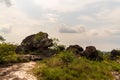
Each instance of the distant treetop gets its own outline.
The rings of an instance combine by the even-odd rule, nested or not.
[[[0,41],[5,41],[5,40],[1,35],[0,37]]]

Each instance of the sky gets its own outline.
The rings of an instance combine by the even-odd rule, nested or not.
[[[28,36],[29,35],[37,33],[41,31],[49,34],[49,38],[57,38],[60,40],[60,44],[63,44],[67,46],[72,45],[78,44],[84,48],[87,46],[96,46],[97,49],[106,51],[114,49],[120,49],[120,0],[0,0],[0,35],[1,35],[5,38],[7,42],[10,42],[20,44],[24,38]]]

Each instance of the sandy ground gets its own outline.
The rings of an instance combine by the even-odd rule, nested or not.
[[[120,80],[120,73],[116,71],[113,71],[112,73],[115,77],[115,79],[113,80]]]
[[[30,72],[27,71],[29,71],[33,68],[34,68],[36,63],[34,62],[28,62],[26,63],[21,63],[15,64],[11,66],[3,68],[0,68],[0,80],[37,80],[35,76],[31,75]]]

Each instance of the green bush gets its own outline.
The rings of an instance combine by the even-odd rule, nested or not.
[[[39,40],[43,37],[44,37],[45,34],[42,32],[40,32],[36,34],[34,38],[37,42]]]
[[[102,57],[103,57],[104,53],[102,51],[98,50],[97,51],[99,56]]]
[[[15,54],[16,45],[15,45],[8,43],[1,43],[0,46],[0,63],[4,63],[15,62],[17,59],[16,52]]]
[[[6,40],[1,36],[0,35],[0,41],[2,42]]]
[[[112,71],[116,71],[120,73],[120,64],[117,62],[113,60],[108,60],[107,63],[112,69]]]
[[[65,51],[65,45],[63,45],[59,44],[59,39],[55,38],[52,38],[53,42],[53,46],[51,47],[49,47],[57,52],[55,53],[58,53],[64,51]]]
[[[62,52],[56,56],[61,60],[63,60],[61,61],[65,64],[63,65],[67,65],[72,62],[75,58],[74,54],[66,51]]]
[[[39,62],[38,65],[40,67],[36,67],[34,70],[34,74],[37,76],[38,80],[113,80],[113,77],[111,73],[112,70],[118,70],[116,71],[120,70],[116,63],[113,64],[113,65],[108,61],[104,61],[100,62],[96,61],[91,61],[85,58],[75,56],[74,54],[67,52],[62,52],[58,54],[51,58],[50,58],[47,60]],[[44,63],[44,67],[41,67],[41,63],[43,65]],[[117,65],[114,65],[115,64]]]
[[[55,50],[59,53],[60,52],[65,51],[65,46],[63,45],[58,45],[53,49]]]
[[[71,53],[64,51],[65,52],[61,52],[57,54],[51,58],[47,61],[46,62],[47,65],[51,67],[64,66],[68,66],[68,64],[69,64],[75,60],[75,57],[73,53]]]

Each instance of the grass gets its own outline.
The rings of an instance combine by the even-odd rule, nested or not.
[[[37,76],[38,80],[113,80],[114,77],[113,76],[111,73],[111,71],[119,71],[120,73],[120,68],[119,64],[115,61],[107,60],[107,59],[101,62],[95,61],[91,61],[85,58],[78,57],[72,54],[73,53],[64,52],[60,52],[62,53],[58,54],[51,58],[38,62],[38,64],[36,68],[35,66],[34,73]]]

